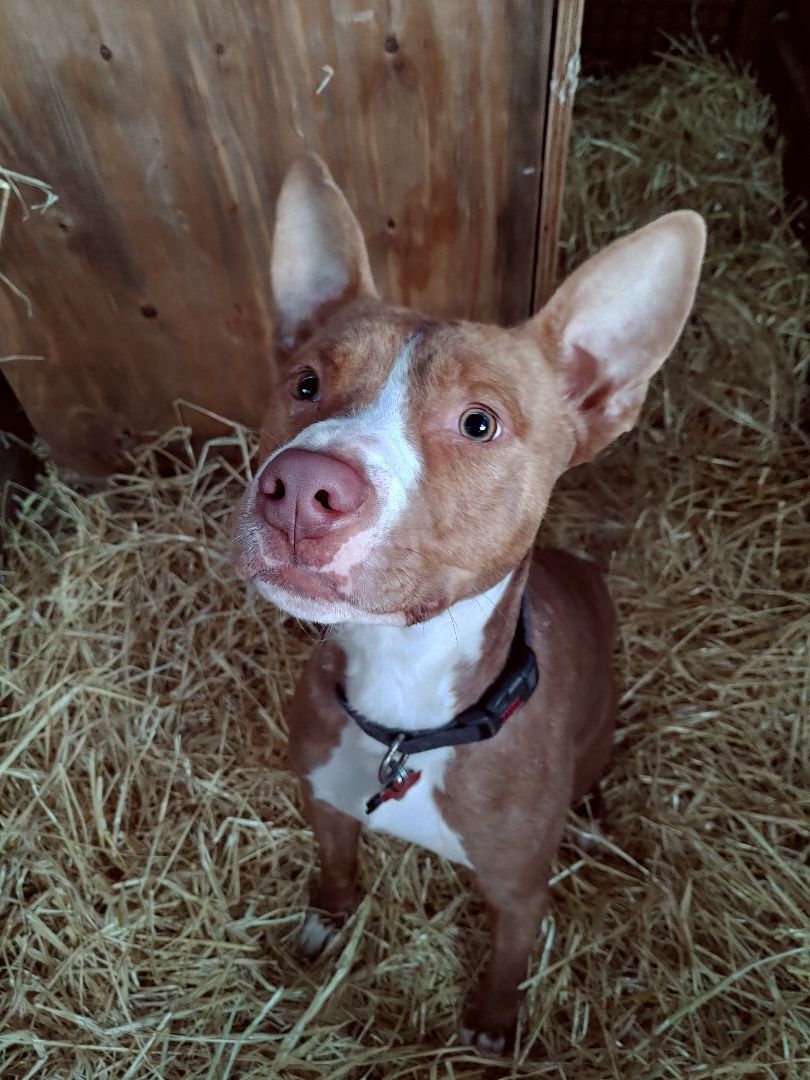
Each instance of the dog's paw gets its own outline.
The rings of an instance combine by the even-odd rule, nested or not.
[[[490,1057],[499,1057],[503,1055],[509,1042],[509,1035],[505,1032],[489,1032],[466,1026],[462,1024],[459,1029],[459,1039],[463,1045],[475,1048],[483,1055]]]
[[[462,1044],[476,1049],[480,1054],[493,1058],[505,1055],[513,1046],[516,1029],[520,997],[516,991],[509,993],[499,992],[494,998],[490,991],[482,992],[479,988],[479,993],[475,995],[462,1012],[459,1027],[459,1039]]]
[[[332,917],[317,911],[309,910],[306,915],[297,937],[297,950],[302,959],[313,960],[317,958],[329,942],[337,933],[344,920],[343,918]]]

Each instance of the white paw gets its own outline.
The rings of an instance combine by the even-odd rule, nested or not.
[[[313,959],[318,956],[325,946],[337,933],[336,925],[316,911],[309,911],[306,915],[302,926],[298,934],[297,947],[300,954],[307,959]]]
[[[489,1056],[499,1056],[503,1054],[506,1044],[506,1034],[492,1035],[462,1026],[459,1029],[459,1037],[462,1045],[474,1047],[482,1053]]]

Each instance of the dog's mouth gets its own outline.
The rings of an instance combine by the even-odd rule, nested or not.
[[[285,612],[298,618],[325,624],[344,622],[402,625],[406,622],[405,614],[398,612],[383,612],[371,610],[352,595],[345,592],[332,575],[295,565],[288,565],[281,567],[264,567],[253,577],[253,581],[261,595]]]
[[[404,625],[408,618],[402,610],[389,610],[395,605],[384,602],[384,575],[370,572],[370,558],[346,560],[345,566],[335,562],[327,566],[310,565],[304,553],[291,550],[290,545],[273,545],[273,536],[259,526],[252,516],[239,512],[233,538],[232,563],[237,574],[243,581],[254,584],[261,595],[287,613],[306,620],[323,623],[352,622]]]
[[[280,588],[305,600],[320,601],[349,601],[333,576],[305,566],[290,564],[282,566],[267,566],[260,569],[254,579],[257,585],[263,584],[269,587]]]

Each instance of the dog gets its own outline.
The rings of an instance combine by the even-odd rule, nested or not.
[[[290,755],[319,851],[320,871],[298,939],[302,955],[315,957],[359,903],[356,870],[360,824],[421,845],[470,871],[489,909],[492,951],[482,979],[462,1013],[460,1039],[490,1055],[504,1051],[515,1027],[530,952],[547,905],[549,871],[570,806],[596,790],[610,755],[618,701],[611,663],[615,622],[611,600],[595,565],[557,550],[532,550],[555,481],[568,469],[589,460],[636,422],[651,378],[674,347],[693,304],[705,244],[705,224],[697,213],[677,210],[618,240],[576,269],[539,313],[513,329],[432,318],[382,300],[376,291],[361,228],[323,161],[311,154],[291,165],[278,198],[271,271],[277,333],[276,392],[268,408],[258,470],[237,513],[233,554],[238,574],[285,613],[332,627],[308,661],[288,711]]]

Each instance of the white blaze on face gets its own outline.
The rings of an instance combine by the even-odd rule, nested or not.
[[[338,550],[331,563],[321,568],[322,572],[347,576],[353,567],[361,563],[384,538],[406,507],[409,493],[414,489],[421,475],[422,463],[419,454],[408,438],[406,420],[409,378],[412,354],[420,335],[416,334],[408,340],[398,355],[376,399],[369,405],[347,416],[332,418],[317,422],[304,429],[295,438],[268,457],[257,475],[283,450],[293,448],[345,455],[351,460],[359,461],[376,493],[380,510],[376,519],[368,529],[350,536]]]

